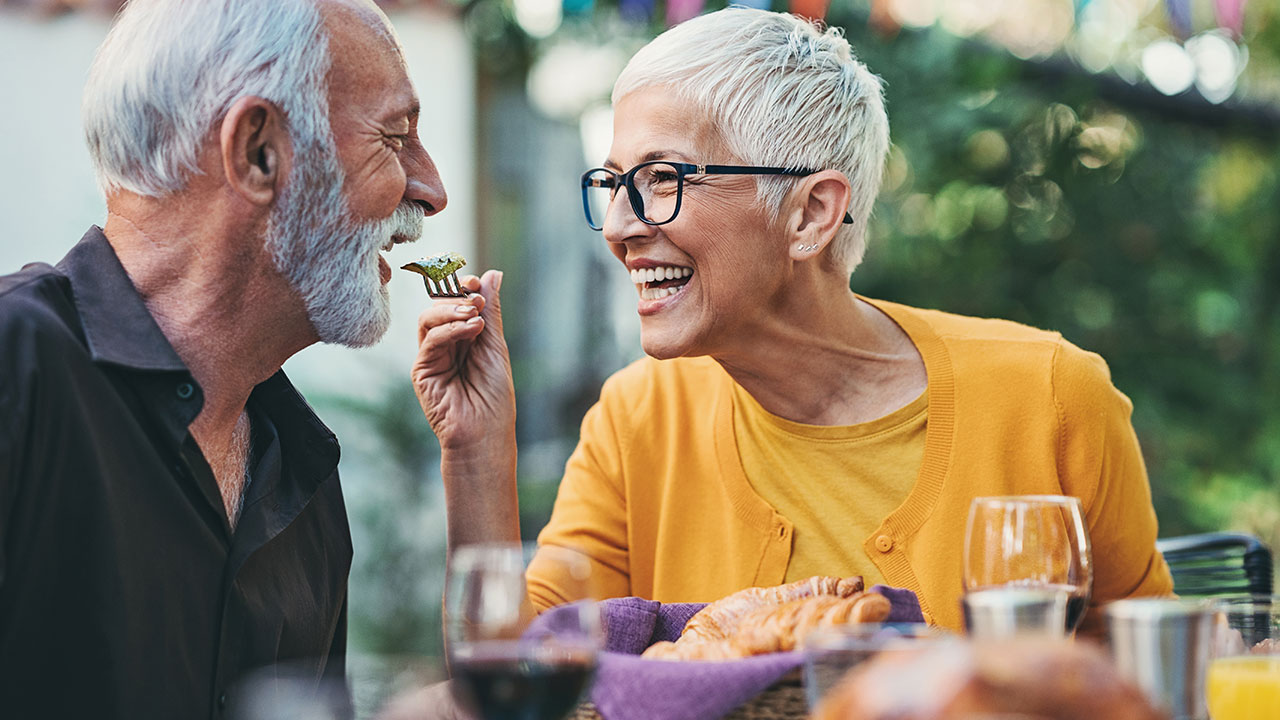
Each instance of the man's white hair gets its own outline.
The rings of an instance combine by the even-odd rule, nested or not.
[[[855,223],[842,226],[832,245],[832,258],[852,272],[865,254],[867,224],[880,186],[890,136],[880,80],[856,59],[839,29],[820,29],[807,20],[792,15],[738,7],[732,7],[695,18],[664,32],[634,55],[614,84],[613,104],[628,94],[647,87],[661,86],[705,111],[731,153],[749,164],[843,171],[852,185],[852,198],[848,210]],[[759,199],[776,214],[795,179],[757,175]]]
[[[108,194],[120,189],[158,198],[184,188],[197,167],[199,151],[237,98],[254,95],[276,103],[286,116],[292,138],[306,145],[330,135],[326,76],[331,63],[323,20],[313,0],[129,0],[96,55],[83,95],[82,116],[86,138],[101,188]]]

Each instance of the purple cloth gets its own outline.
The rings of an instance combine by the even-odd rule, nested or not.
[[[606,640],[590,697],[605,720],[708,720],[717,719],[753,697],[803,662],[803,653],[797,651],[756,656],[730,662],[684,662],[643,659],[638,656],[652,643],[676,640],[689,619],[706,604],[696,603],[664,604],[636,597],[606,600],[600,605]],[[884,595],[892,602],[888,622],[924,622],[918,601],[913,591],[877,585],[870,589]],[[557,612],[554,608],[538,618],[538,625],[554,632]]]

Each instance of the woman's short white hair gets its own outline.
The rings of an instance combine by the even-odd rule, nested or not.
[[[236,99],[252,95],[277,103],[285,115],[293,138],[308,141],[330,136],[327,84],[330,56],[323,20],[313,0],[129,0],[96,55],[83,95],[82,116],[86,139],[102,189],[109,194],[121,188],[141,195],[160,197],[184,188],[191,175],[197,173],[198,153]]]
[[[835,169],[845,173],[853,188],[849,212],[855,223],[842,226],[833,243],[832,258],[852,272],[864,256],[867,224],[880,186],[890,136],[880,80],[858,61],[839,29],[822,29],[797,16],[732,6],[692,19],[663,33],[635,54],[614,84],[613,103],[639,89],[657,86],[670,88],[679,98],[693,103],[707,113],[730,152],[746,163],[796,168]],[[776,213],[794,179],[757,175],[760,200]]]

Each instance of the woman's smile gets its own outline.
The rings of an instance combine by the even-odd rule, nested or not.
[[[645,314],[644,309],[645,302],[659,301],[676,295],[688,284],[693,273],[692,268],[675,265],[659,265],[655,266],[633,268],[630,272],[632,282],[636,285],[641,303],[641,314]]]

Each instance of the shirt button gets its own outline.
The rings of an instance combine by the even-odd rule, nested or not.
[[[195,393],[194,387],[190,382],[185,382],[178,385],[176,389],[177,397],[182,400],[189,400]]]
[[[875,546],[877,550],[883,553],[887,553],[892,550],[894,546],[894,542],[893,538],[887,535],[879,535],[875,541]]]
[[[221,693],[217,701],[219,709],[225,709],[227,702],[227,697],[225,693]]]

